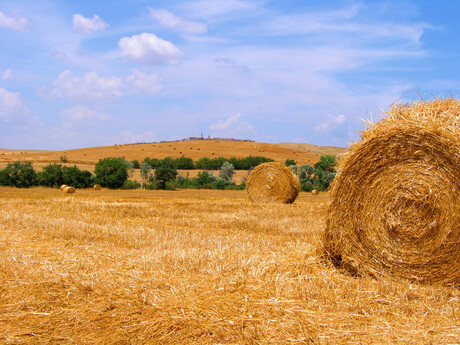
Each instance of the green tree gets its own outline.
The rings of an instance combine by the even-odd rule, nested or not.
[[[48,165],[44,167],[42,171],[37,174],[38,184],[42,186],[52,187],[56,188],[64,184],[64,167],[60,164],[53,163]]]
[[[8,164],[3,170],[0,178],[2,185],[13,186],[20,188],[26,188],[37,185],[37,175],[33,167],[31,162],[22,162],[16,161],[16,162]]]
[[[334,179],[336,175],[336,172],[329,172],[331,173],[326,173],[322,176],[321,183],[323,186],[325,190],[329,188],[330,184]]]
[[[234,174],[234,168],[232,164],[226,161],[222,165],[219,174],[219,179],[223,181],[225,183],[224,184],[228,185],[232,184],[232,178]]]
[[[149,173],[151,172],[152,168],[151,166],[144,161],[141,167],[140,166],[141,178],[141,188],[144,189],[144,182],[146,178],[147,178]]]
[[[130,162],[132,163],[134,169],[138,169],[140,168],[140,164],[138,160],[134,160]]]
[[[178,173],[174,165],[174,160],[170,157],[166,157],[161,161],[160,165],[156,168],[154,173],[155,175],[155,180],[160,184],[160,188],[162,189],[166,189],[166,184],[167,182],[175,180],[176,177]]]
[[[77,166],[72,167],[63,167],[63,183],[67,185],[72,186],[76,188],[88,188],[94,185],[94,177],[91,172],[85,170],[81,170]]]
[[[194,169],[194,163],[192,159],[187,157],[179,157],[174,160],[174,164],[176,169],[180,169],[187,170]]]
[[[195,167],[198,169],[211,169],[211,168],[213,164],[211,159],[206,157],[202,157],[195,163]]]
[[[148,157],[144,159],[144,163],[146,163],[152,167],[152,169],[154,169],[158,167],[160,165],[161,161],[160,159],[154,158],[148,158]]]
[[[328,173],[333,172],[335,171],[335,167],[337,163],[336,158],[335,156],[331,155],[323,155],[320,157],[320,161],[319,161],[313,166],[318,170],[320,170]]]
[[[122,187],[125,182],[128,178],[128,169],[130,168],[130,164],[123,158],[113,158],[109,157],[104,159],[99,160],[95,167],[96,181],[104,187],[106,187],[114,189]]]

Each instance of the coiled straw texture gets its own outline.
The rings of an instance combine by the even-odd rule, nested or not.
[[[254,168],[248,177],[246,183],[246,188],[249,198],[254,202],[266,202],[289,203],[294,202],[298,195],[300,187],[299,181],[290,168],[279,163],[271,162],[267,163],[264,163]]]
[[[368,274],[376,276],[402,277],[421,282],[435,282],[460,285],[460,101],[450,98],[427,102],[420,101],[410,104],[393,106],[384,119],[363,131],[359,142],[353,145],[348,153],[337,167],[338,173],[331,187],[331,198],[323,243],[326,254],[337,265],[345,268],[355,274]]]

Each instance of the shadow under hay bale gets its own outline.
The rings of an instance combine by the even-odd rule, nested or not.
[[[256,202],[269,202],[290,203],[294,202],[298,195],[300,187],[299,185],[299,181],[290,168],[279,163],[269,162],[260,165],[253,169],[246,181],[246,190],[251,201]]]
[[[323,243],[326,254],[336,264],[354,273],[408,278],[419,282],[435,282],[460,285],[460,101],[450,98],[428,102],[419,101],[412,104],[393,106],[384,119],[363,131],[359,142],[351,146],[349,153],[339,163],[337,169],[338,173],[331,187],[331,198]]]
[[[66,194],[71,194],[75,193],[75,188],[70,186],[66,186],[63,190],[63,193]]]

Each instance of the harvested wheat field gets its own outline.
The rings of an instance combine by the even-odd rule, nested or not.
[[[109,344],[113,343],[162,344],[373,344],[455,344],[460,342],[460,290],[444,285],[422,285],[402,279],[375,279],[368,276],[356,278],[336,268],[317,255],[325,225],[327,192],[315,196],[302,192],[293,204],[254,204],[248,200],[245,191],[141,191],[79,190],[71,199],[58,190],[41,188],[25,190],[2,187],[0,194],[0,343]]]

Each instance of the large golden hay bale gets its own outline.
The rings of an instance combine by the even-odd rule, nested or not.
[[[66,186],[63,190],[64,195],[65,194],[68,194],[75,193],[75,188],[70,186]]]
[[[315,189],[313,189],[311,193],[313,195],[319,195],[319,190]]]
[[[60,190],[63,191],[65,187],[66,187],[68,186],[64,184],[60,186]]]
[[[290,168],[279,163],[269,162],[260,165],[253,169],[246,181],[246,189],[250,199],[255,202],[270,202],[293,203],[299,192],[299,181]]]
[[[101,190],[102,188],[103,187],[99,184],[95,184],[97,185],[94,185],[93,189],[96,190]]]
[[[423,282],[437,282],[456,285],[460,284],[460,101],[450,98],[428,102],[420,101],[405,105],[394,105],[381,122],[371,125],[362,133],[360,142],[351,146],[349,152],[337,166],[338,173],[331,187],[331,202],[328,212],[324,242],[326,254],[337,264],[356,274],[364,273],[376,276],[386,276],[401,277]]]

